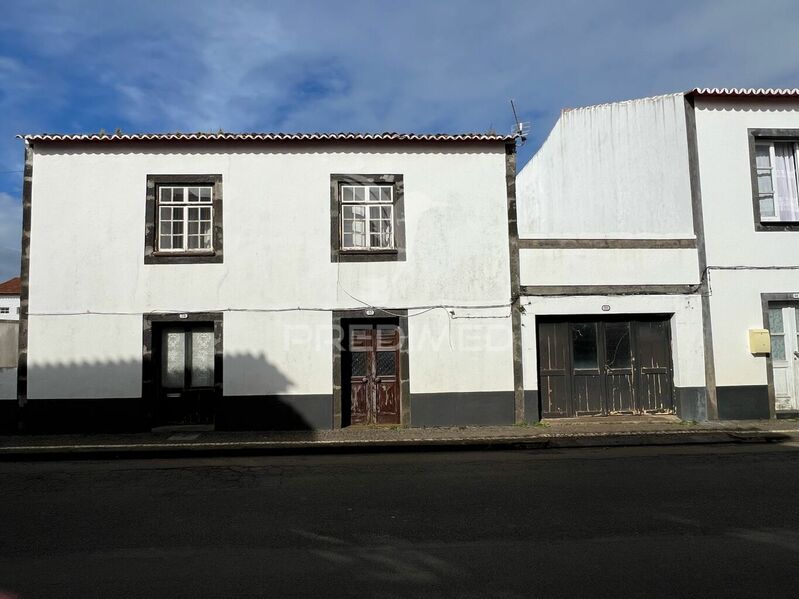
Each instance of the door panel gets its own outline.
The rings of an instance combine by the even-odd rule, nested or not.
[[[400,424],[401,414],[399,363],[400,335],[397,325],[370,324],[349,326],[350,424]]]
[[[625,321],[614,321],[604,323],[605,370],[606,378],[606,408],[609,413],[633,412],[635,408],[634,391],[633,361],[631,343],[630,323]]]
[[[561,322],[543,322],[539,324],[537,341],[539,368],[539,384],[541,400],[542,417],[560,417],[572,415],[571,394],[569,384],[571,376],[569,354],[569,345],[568,324]]]
[[[775,396],[775,410],[780,411],[794,411],[799,410],[799,401],[796,396],[799,389],[799,347],[796,304],[770,304],[768,316],[768,326],[771,337],[771,361],[773,376]]]
[[[204,424],[212,424],[214,415],[214,403],[216,395],[214,370],[215,347],[213,324],[168,324],[161,327],[160,332],[155,331],[155,337],[158,341],[157,351],[160,355],[158,362],[159,371],[155,410],[155,425]]]
[[[602,414],[668,411],[673,411],[671,358],[668,320],[659,317],[634,319],[614,318],[596,319],[575,317],[570,321],[555,321],[543,319],[537,324],[537,341],[540,397],[543,417],[557,417]]]
[[[671,411],[673,407],[673,397],[669,331],[669,322],[661,320],[635,322],[638,369],[639,373],[638,404],[638,410],[645,412],[652,412]]]
[[[604,385],[602,368],[600,367],[599,324],[595,322],[571,323],[571,341],[573,372],[573,401],[576,415],[595,414],[603,412],[604,408]]]

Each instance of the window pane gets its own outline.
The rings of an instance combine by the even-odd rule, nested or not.
[[[760,214],[761,218],[775,217],[776,215],[774,208],[774,201],[773,196],[765,196],[760,198]]]
[[[162,386],[169,388],[182,388],[184,385],[185,363],[185,333],[179,329],[165,329],[162,334]]]
[[[357,202],[364,202],[366,198],[365,197],[365,187],[353,187],[353,200]]]
[[[178,220],[182,220],[183,218],[183,214],[184,208],[182,207],[176,207],[172,209],[172,219]]]
[[[199,238],[196,236],[189,236],[187,240],[188,242],[188,249],[198,249],[199,247]]]
[[[191,202],[195,202],[199,201],[199,188],[195,187],[192,187],[188,188],[188,201]]]
[[[345,202],[352,202],[353,200],[353,192],[352,188],[348,186],[344,186],[343,188],[342,186],[342,200]]]
[[[597,327],[596,323],[578,323],[571,326],[573,350],[573,363],[575,369],[594,369],[598,368],[597,348]]]
[[[211,221],[211,208],[201,208],[200,211],[200,218],[203,220]]]
[[[771,335],[771,356],[773,360],[785,360],[785,342],[784,335]]]
[[[173,201],[176,202],[183,202],[184,200],[184,188],[174,188],[173,191]]]
[[[188,226],[188,234],[191,235],[195,235],[199,233],[199,223],[197,222],[189,221]]]
[[[378,206],[371,206],[370,205],[369,210],[370,219],[379,219],[380,217],[380,207]]]
[[[160,234],[164,235],[165,234],[169,234],[171,231],[171,223],[169,222],[161,222],[160,227]]]
[[[779,334],[784,333],[783,314],[782,308],[770,308],[769,311],[769,329],[772,334],[776,333]]]
[[[160,189],[160,202],[172,202],[172,188],[165,187]]]
[[[394,188],[386,186],[381,188],[381,201],[386,202],[392,202],[392,189]]]
[[[770,168],[770,156],[769,152],[770,148],[770,144],[756,144],[756,167],[759,169],[766,168]]]
[[[201,188],[200,191],[200,200],[204,202],[210,202],[211,200],[211,190],[210,186],[205,188]]]
[[[211,237],[209,233],[204,235],[200,236],[200,241],[199,245],[200,249],[212,249]]]
[[[191,207],[192,208],[188,208],[188,220],[191,221],[195,221],[199,220],[199,216],[200,210],[199,208]]]
[[[609,368],[627,368],[631,367],[630,331],[628,323],[622,323],[610,322],[605,325],[606,329],[606,363]]]
[[[167,235],[161,235],[159,242],[159,248],[167,250],[172,248],[172,241],[171,236]]]
[[[161,207],[160,210],[160,216],[161,220],[170,220],[171,216],[171,211],[173,210],[169,207]]]
[[[380,200],[380,188],[378,187],[370,187],[369,190],[369,201],[372,202],[379,202]]]
[[[193,387],[209,387],[214,385],[214,334],[212,330],[203,330],[201,331],[192,331],[191,344],[191,381]]]
[[[761,194],[769,194],[773,193],[772,184],[771,172],[759,172],[757,177],[758,181],[758,192]]]
[[[172,224],[172,231],[173,235],[176,234],[182,234],[183,232],[183,221],[173,221]]]
[[[393,207],[391,206],[383,206],[380,208],[381,214],[381,218],[384,219],[392,219]]]

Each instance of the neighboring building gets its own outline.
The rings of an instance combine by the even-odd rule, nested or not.
[[[0,320],[19,320],[20,306],[20,295],[21,283],[19,277],[15,277],[4,282],[0,283]]]
[[[528,417],[539,402],[544,417],[625,412],[675,412],[687,419],[722,418],[757,418],[796,414],[799,385],[797,319],[799,303],[799,200],[796,163],[799,138],[799,90],[694,90],[690,92],[565,111],[545,143],[517,178],[524,375]],[[749,341],[749,330],[771,327],[771,352],[760,353]]]
[[[220,429],[333,428],[355,424],[416,426],[514,423],[521,403],[521,374],[518,357],[519,319],[511,301],[513,241],[507,215],[514,205],[515,137],[498,135],[310,134],[168,134],[160,135],[26,135],[26,167],[23,195],[23,284],[18,392],[27,429],[134,429],[183,424],[214,426]]]

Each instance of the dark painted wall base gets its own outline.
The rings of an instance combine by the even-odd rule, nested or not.
[[[525,422],[530,423],[535,423],[540,421],[539,400],[539,394],[538,390],[525,390],[524,393],[525,417]]]
[[[726,420],[759,419],[770,419],[770,401],[767,385],[752,385],[750,386],[717,386],[717,396],[719,419]]]
[[[280,395],[258,396],[225,396],[218,406],[216,418],[216,430],[330,430],[333,426],[333,395],[319,395]]]
[[[16,433],[18,430],[18,402],[15,400],[0,400],[0,433]]]
[[[675,390],[675,409],[676,413],[682,420],[702,422],[707,420],[707,393],[705,387],[687,387],[683,388],[677,387]]]
[[[410,426],[417,427],[483,425],[505,425],[514,423],[514,393],[510,391],[492,392],[411,393],[410,408]]]
[[[103,398],[99,399],[40,399],[28,400],[25,406],[18,411],[24,432],[35,433],[70,433],[139,432],[149,430],[145,401],[139,398]]]

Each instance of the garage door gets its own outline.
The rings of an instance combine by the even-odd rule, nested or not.
[[[673,411],[673,400],[670,331],[668,316],[650,317],[623,317],[600,319],[595,317],[539,318],[537,324],[539,385],[543,417],[563,417],[633,413],[664,413]]]

